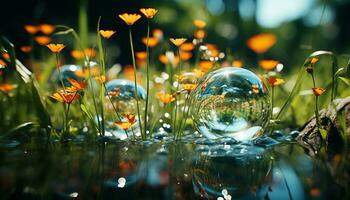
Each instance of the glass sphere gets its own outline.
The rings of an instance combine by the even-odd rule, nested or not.
[[[119,138],[126,138],[130,136],[130,134],[138,136],[140,135],[137,110],[137,103],[135,93],[135,87],[134,82],[129,80],[123,79],[116,79],[106,83],[106,90],[105,94],[107,98],[106,98],[105,102],[106,110],[111,116],[112,122],[111,120],[110,127],[112,128],[111,133],[115,136]],[[124,116],[126,113],[134,115],[136,120],[130,128],[126,130],[124,130],[114,124],[114,121],[125,121],[126,119]],[[144,110],[143,110],[145,102],[146,96],[146,92],[141,86],[137,86],[137,93],[139,100],[139,106],[141,121],[143,118]]]
[[[199,132],[206,137],[210,139],[216,139],[220,137],[230,137],[242,141],[250,140],[262,134],[263,130],[266,126],[269,120],[271,110],[270,107],[268,91],[259,77],[252,72],[243,68],[225,67],[209,73],[199,84],[197,88],[193,92],[193,104],[192,117]]]
[[[77,65],[70,64],[68,65],[64,65],[60,67],[60,71],[64,85],[66,86],[70,86],[68,79],[80,80],[84,79],[77,75],[77,72],[81,71],[82,69],[81,67]],[[61,78],[59,72],[56,68],[51,79],[56,85],[61,86]]]

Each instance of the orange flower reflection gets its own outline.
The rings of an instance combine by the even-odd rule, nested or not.
[[[267,33],[263,33],[261,34],[255,35],[248,39],[247,44],[248,47],[252,50],[257,53],[263,53],[267,51],[275,44],[277,40],[275,35]]]

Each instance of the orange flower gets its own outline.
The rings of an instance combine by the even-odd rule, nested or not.
[[[321,195],[321,191],[317,188],[311,188],[310,192],[310,196],[314,198],[316,198],[320,196]]]
[[[21,45],[20,50],[25,53],[30,53],[32,51],[32,47],[30,46],[22,46]]]
[[[51,38],[47,36],[38,36],[33,39],[40,45],[46,45],[50,43],[51,42]]]
[[[184,38],[170,38],[170,41],[176,46],[180,46],[188,39]]]
[[[206,22],[202,20],[194,20],[193,23],[198,29],[202,29],[205,28],[206,24]]]
[[[176,80],[176,81],[180,82],[184,80],[185,78],[186,77],[182,74],[180,75],[175,74],[174,76]]]
[[[276,42],[276,40],[277,40],[275,35],[267,33],[263,33],[254,36],[248,39],[247,44],[248,47],[252,50],[257,53],[263,53],[269,50]]]
[[[188,83],[187,84],[183,84],[181,85],[183,89],[189,92],[195,89],[197,86],[196,84]]]
[[[312,88],[312,90],[315,96],[319,96],[323,94],[326,90],[323,88],[317,87],[319,88]]]
[[[59,91],[55,93],[50,97],[54,99],[55,99],[55,100],[63,103],[70,104],[74,101],[78,99],[79,99],[80,95],[75,92],[75,93],[65,91],[61,90],[62,91]]]
[[[263,68],[265,70],[270,70],[274,69],[277,65],[278,63],[279,65],[279,61],[275,60],[260,60],[259,62],[259,66]]]
[[[97,54],[95,50],[92,48],[86,48],[88,49],[84,49],[84,52],[86,56],[92,58],[96,57],[96,53]]]
[[[3,68],[5,68],[7,64],[6,63],[3,59],[0,58],[0,69]]]
[[[116,121],[115,124],[119,127],[125,130],[129,129],[133,124],[129,122],[124,122]]]
[[[258,94],[259,94],[259,89],[258,85],[254,85],[256,84],[252,85],[252,89],[253,93]]]
[[[0,91],[6,93],[8,93],[15,89],[17,86],[17,85],[5,83],[1,84],[0,85]]]
[[[234,67],[241,68],[243,66],[243,62],[240,60],[235,60],[232,62],[232,66]]]
[[[314,57],[310,60],[310,64],[316,64],[319,60],[319,58]]]
[[[10,59],[10,55],[8,53],[4,52],[3,54],[2,52],[3,59],[4,57],[7,61],[8,60]]]
[[[100,71],[98,67],[91,67],[89,71],[89,69],[79,69],[74,72],[76,76],[77,75],[78,77],[82,77],[85,78],[89,76],[89,73],[91,73],[91,76],[98,76],[100,73]]]
[[[188,52],[181,52],[180,56],[182,60],[187,61],[185,60],[189,60],[192,56],[192,53]]]
[[[157,10],[153,8],[141,8],[140,11],[142,13],[147,17],[145,18],[149,18],[150,19],[154,17],[158,11],[159,10]]]
[[[167,94],[163,92],[159,92],[157,93],[157,97],[162,103],[166,104],[165,105],[174,101],[175,101],[175,98],[173,94]]]
[[[194,37],[198,39],[202,39],[205,38],[206,34],[207,33],[203,30],[197,30],[196,32],[195,30]]]
[[[105,38],[105,39],[109,39],[110,37],[116,33],[116,31],[112,30],[100,30],[99,32],[101,36]]]
[[[106,77],[103,75],[99,76],[94,77],[95,80],[100,83],[105,83],[106,81]]]
[[[158,39],[155,37],[149,37],[148,40],[148,45],[149,47],[153,47],[157,45],[158,43]],[[143,44],[147,45],[147,37],[145,37],[143,38],[142,39]]]
[[[275,87],[273,86],[277,86],[283,84],[285,81],[283,79],[274,77],[270,77],[268,78],[268,82],[271,86]]]
[[[72,50],[70,53],[73,58],[77,60],[81,60],[80,59],[84,58],[84,52],[82,51],[76,50]]]
[[[127,119],[127,121],[131,123],[135,123],[136,122],[135,115],[128,112],[124,113],[121,113],[122,116]]]
[[[48,35],[52,34],[55,30],[55,26],[54,26],[50,24],[42,24],[38,26],[40,27],[39,28],[41,32],[47,35]]]
[[[200,61],[199,63],[199,67],[202,71],[206,72],[210,70],[213,66],[213,62],[209,61]]]
[[[192,51],[194,48],[195,47],[193,43],[187,42],[188,43],[183,43],[180,48],[182,51]]]
[[[135,22],[141,18],[141,15],[137,14],[132,14],[124,13],[122,14],[117,15],[120,17],[118,18],[120,18],[128,25],[130,26],[134,24]]]
[[[160,62],[164,64],[168,64],[169,62],[169,60],[167,56],[163,54],[159,56],[159,58]],[[179,63],[179,58],[178,56],[174,56],[174,58],[171,64],[176,65]]]
[[[147,53],[144,51],[140,51],[142,52],[136,52],[136,58],[139,60],[146,60],[147,56]]]
[[[25,25],[24,28],[26,32],[33,35],[37,33],[39,30],[40,29],[36,26],[30,25]]]
[[[160,41],[163,39],[163,31],[160,29],[153,29],[152,32],[153,37],[157,38],[159,42]]]
[[[61,44],[57,44],[52,43],[45,45],[54,53],[60,53],[65,47],[65,45]]]
[[[76,91],[80,91],[85,89],[87,87],[87,83],[84,81],[76,81],[78,80],[68,78],[69,83],[74,87]]]

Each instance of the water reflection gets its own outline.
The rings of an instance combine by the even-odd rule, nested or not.
[[[36,199],[40,198],[67,199],[77,198],[82,199],[218,199],[308,199],[312,197],[322,199],[334,194],[339,199],[344,199],[350,179],[342,177],[348,168],[348,164],[342,161],[347,156],[337,154],[333,159],[312,158],[305,154],[303,148],[292,141],[282,140],[283,133],[274,133],[275,140],[267,137],[251,143],[240,143],[231,138],[224,138],[214,141],[199,137],[188,141],[178,142],[168,142],[160,140],[155,140],[144,143],[132,143],[111,141],[106,143],[79,145],[75,144],[59,145],[52,144],[47,146],[25,143],[20,144],[15,148],[0,144],[0,187],[1,199]]]

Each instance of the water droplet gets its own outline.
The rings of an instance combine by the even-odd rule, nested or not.
[[[226,67],[212,72],[206,76],[193,93],[194,104],[194,108],[192,117],[195,122],[197,129],[205,136],[210,139],[216,139],[220,137],[230,137],[241,141],[250,140],[262,133],[269,119],[271,110],[270,108],[268,92],[259,77],[250,71],[245,69],[232,67]]]

